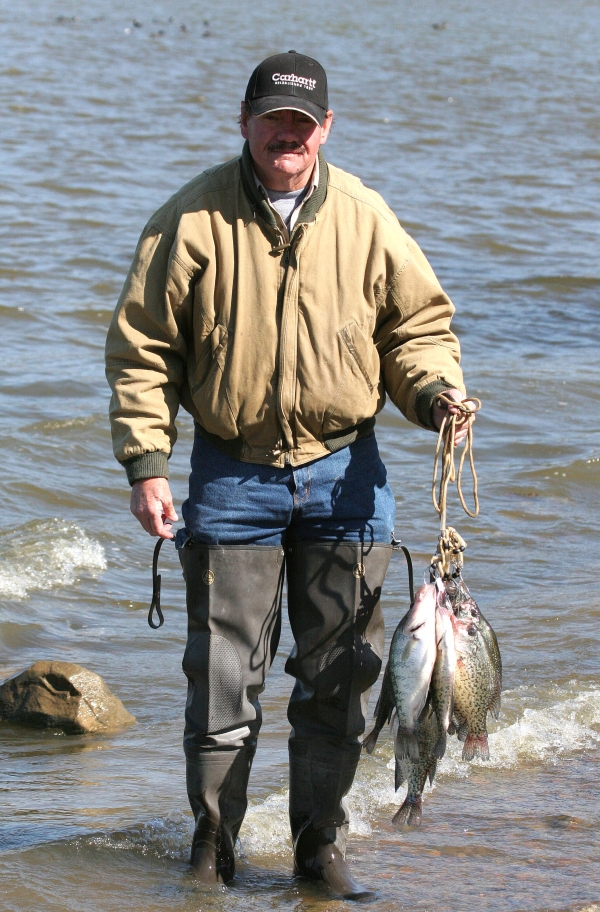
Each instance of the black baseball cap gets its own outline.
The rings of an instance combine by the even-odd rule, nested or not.
[[[271,111],[287,109],[302,111],[322,126],[328,109],[327,78],[323,67],[315,60],[292,50],[286,53],[271,56],[258,65],[251,76],[246,90],[245,101],[249,104],[253,114],[259,116]]]

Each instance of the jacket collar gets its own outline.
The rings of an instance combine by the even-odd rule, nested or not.
[[[256,183],[248,142],[246,141],[243,148],[241,159],[241,172],[243,188],[255,212],[272,228],[279,231],[274,212],[268,202],[262,194],[261,189]],[[321,150],[319,150],[319,180],[318,184],[302,206],[294,231],[300,224],[312,222],[326,199],[328,184],[328,171],[327,164]]]

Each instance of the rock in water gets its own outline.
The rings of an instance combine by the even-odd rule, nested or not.
[[[40,728],[58,728],[69,734],[77,734],[89,732],[113,732],[135,722],[135,718],[124,707],[120,700],[112,694],[100,676],[77,664],[58,661],[39,661],[0,685],[0,720],[18,723]]]

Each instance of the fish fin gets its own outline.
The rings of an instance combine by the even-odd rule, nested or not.
[[[489,750],[487,732],[480,735],[467,734],[462,753],[462,759],[469,761],[477,757],[484,761],[489,760]]]
[[[362,743],[362,747],[368,754],[372,754],[377,742],[379,733],[380,730],[375,726],[372,731],[365,737]]]
[[[421,823],[422,815],[422,799],[419,795],[416,799],[410,800],[407,798],[392,819],[392,825],[398,829],[405,825],[418,827]]]
[[[432,756],[436,759],[442,759],[446,751],[446,744],[447,740],[445,732],[442,732],[433,748],[432,752]]]
[[[459,741],[464,742],[468,736],[469,732],[468,725],[466,722],[461,722],[458,727],[457,736]]]
[[[395,760],[395,791],[397,791],[405,781],[405,777],[403,773],[400,765],[397,758]]]
[[[499,691],[494,697],[493,701],[489,708],[489,711],[494,719],[497,721],[500,715],[501,701],[501,695]]]
[[[433,785],[434,780],[437,768],[437,760],[434,760],[431,765],[428,772],[428,777],[430,785]]]
[[[382,693],[381,691],[377,700],[373,714],[373,719],[377,718],[377,717],[380,707],[382,697]]]
[[[458,728],[457,724],[454,719],[450,722],[448,729],[448,733],[449,735],[453,735],[457,734],[458,730]]]
[[[406,757],[413,761],[419,761],[419,751],[417,737],[416,735],[398,730],[395,739],[395,752],[397,757],[405,758]]]
[[[429,694],[424,707],[419,717],[419,724],[427,721],[430,719],[434,712],[433,704]]]

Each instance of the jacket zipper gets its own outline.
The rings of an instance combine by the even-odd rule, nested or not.
[[[296,248],[302,232],[295,229],[292,233],[289,243],[282,255],[283,278],[281,286],[283,291],[281,300],[282,314],[280,333],[279,378],[277,396],[277,408],[281,434],[281,442],[283,447],[285,436],[283,428],[287,422],[291,432],[291,421],[287,420],[285,414],[283,406],[283,387],[285,380],[285,349],[286,311],[285,304],[288,281],[288,273],[291,254]],[[285,466],[291,463],[291,455],[290,451],[293,447],[293,441],[291,446],[286,442],[287,446],[283,452]],[[283,238],[279,237],[283,243]]]

